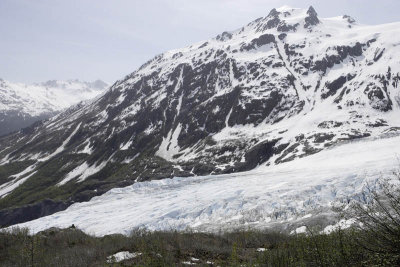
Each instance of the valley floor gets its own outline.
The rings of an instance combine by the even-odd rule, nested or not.
[[[190,229],[198,231],[215,232],[240,228],[262,229],[277,225],[284,225],[289,231],[294,230],[301,231],[303,225],[324,214],[325,225],[334,222],[329,220],[333,214],[330,207],[347,203],[350,198],[362,199],[366,183],[373,187],[375,180],[383,176],[389,176],[399,165],[400,145],[400,136],[389,136],[379,139],[364,139],[340,145],[310,156],[274,166],[260,166],[253,171],[224,175],[167,179],[156,181],[142,182],[123,188],[113,189],[103,195],[84,203],[76,203],[64,211],[19,225],[21,227],[27,227],[34,233],[53,227],[66,228],[73,224],[85,232],[98,236],[116,233],[129,234],[133,229],[142,228],[150,230],[185,230]]]

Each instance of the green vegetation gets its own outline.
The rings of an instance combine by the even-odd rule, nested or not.
[[[47,162],[41,163],[40,167],[36,173],[5,197],[0,199],[0,210],[21,207],[26,205],[40,202],[46,199],[67,202],[71,200],[75,202],[87,201],[93,197],[106,192],[113,188],[127,186],[133,184],[136,178],[140,175],[141,179],[148,180],[170,177],[173,172],[171,165],[161,158],[155,157],[140,157],[130,164],[122,164],[115,162],[110,162],[99,172],[82,182],[71,181],[62,186],[57,185],[66,175],[82,163],[82,155],[68,155],[57,157]],[[35,162],[32,161],[19,162],[11,163],[0,166],[0,185],[9,181],[9,176],[18,173],[22,171]],[[148,165],[147,169],[143,171],[144,167]]]
[[[8,177],[14,174],[16,174],[22,171],[29,166],[33,164],[33,161],[25,161],[23,162],[16,162],[5,164],[0,166],[0,185],[5,183],[12,179]]]
[[[372,252],[359,243],[361,238],[370,243],[375,242],[364,232],[353,230],[338,230],[329,234],[318,234],[311,231],[307,234],[291,235],[267,231],[239,231],[230,233],[218,234],[179,232],[157,232],[135,231],[129,236],[117,235],[110,235],[102,237],[90,236],[73,227],[68,229],[50,229],[32,236],[28,235],[27,229],[16,229],[0,234],[0,266],[183,266],[187,263],[194,263],[198,266],[395,266],[399,264],[398,258],[392,255]],[[140,256],[117,263],[107,262],[107,257],[121,251],[139,252]]]

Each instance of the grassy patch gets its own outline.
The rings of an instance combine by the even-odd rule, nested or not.
[[[9,181],[10,180],[12,179],[8,178],[12,175],[20,173],[33,163],[35,161],[24,161],[22,162],[14,162],[3,165],[0,166],[0,185]]]

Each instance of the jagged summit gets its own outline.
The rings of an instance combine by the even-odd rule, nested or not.
[[[250,27],[247,31],[251,31],[255,29],[256,32],[265,32],[269,30],[276,30],[279,32],[295,32],[303,28],[307,29],[309,31],[313,30],[313,27],[321,23],[317,13],[311,5],[308,9],[295,8],[288,6],[284,6],[277,9],[272,9],[266,17],[259,18],[248,25]],[[247,29],[242,29],[239,33],[245,33]]]
[[[343,17],[342,18],[346,20],[348,20],[346,21],[350,24],[352,24],[356,23],[356,20],[352,17],[348,15],[343,15]]]
[[[309,15],[305,18],[305,22],[304,27],[306,28],[310,28],[308,27],[314,26],[320,23],[320,20],[318,19],[318,15],[314,8],[311,5],[307,11],[307,15]]]
[[[313,6],[310,6],[307,11],[307,14],[312,17],[318,17],[318,15]]]
[[[280,12],[277,11],[277,9],[273,8],[269,13],[267,17],[275,17],[279,16]]]
[[[319,18],[319,17],[315,9],[311,6],[307,9],[290,7],[291,6],[285,6],[278,8],[273,8],[266,17],[261,17],[251,22],[247,25],[235,31],[226,31],[218,35],[214,40],[221,42],[226,42],[232,39],[239,38],[246,38],[247,36],[256,35],[261,33],[278,35],[281,34],[281,38],[290,33],[299,33],[303,34],[303,31],[310,32],[318,32],[332,35],[332,31],[343,30],[357,26],[359,26],[354,19],[347,15],[331,18]],[[320,26],[323,24],[327,24],[324,26]],[[204,45],[204,41],[203,43],[200,45]]]

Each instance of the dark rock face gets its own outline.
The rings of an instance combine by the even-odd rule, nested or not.
[[[350,24],[354,24],[356,22],[355,19],[348,15],[344,15],[343,18],[343,19],[348,20],[346,21]]]
[[[287,34],[283,33],[278,36],[279,40],[281,40],[281,41],[285,39],[287,36]]]
[[[320,128],[327,129],[332,128],[336,128],[342,126],[343,124],[342,122],[332,121],[325,121],[318,124],[319,129]]]
[[[388,126],[387,121],[386,121],[382,119],[381,119],[379,120],[378,120],[372,123],[368,124],[368,126],[373,127],[381,127]]]
[[[264,34],[259,37],[254,39],[248,44],[246,44],[241,47],[241,51],[247,51],[254,50],[264,45],[270,44],[275,42],[275,36],[271,34]]]
[[[263,31],[277,27],[280,21],[279,17],[280,11],[279,13],[276,9],[272,9],[268,16],[269,19],[268,20],[263,29]]]
[[[320,96],[324,99],[331,96],[335,95],[340,88],[342,88],[345,83],[352,80],[355,76],[355,75],[348,74],[347,76],[341,76],[337,79],[331,82],[326,84],[327,92],[324,93]]]
[[[52,200],[47,199],[38,203],[24,206],[20,208],[8,209],[0,211],[0,226],[3,227],[29,221],[45,216],[50,215],[56,212],[64,210],[72,203],[56,202]]]
[[[385,50],[385,48],[381,49],[380,49],[376,51],[374,57],[374,61],[377,62],[382,56]]]
[[[392,102],[389,97],[388,99],[387,93],[384,86],[380,86],[375,84],[369,83],[364,91],[364,92],[368,97],[373,104],[373,106],[377,109],[384,111],[388,111],[392,109]]]
[[[268,17],[271,18],[275,18],[279,16],[280,12],[279,12],[274,8],[269,12]]]
[[[253,40],[252,43],[254,42],[258,47],[275,42],[275,36],[271,34],[265,34],[263,35],[262,35],[258,38]]]
[[[261,164],[265,162],[273,156],[273,155],[278,154],[285,148],[286,148],[287,144],[286,144],[282,146],[276,146],[279,140],[272,140],[270,141],[266,141],[259,144],[258,144],[252,148],[245,154],[245,158],[246,162],[244,166],[243,165],[243,170],[248,170],[252,169]]]
[[[314,142],[317,143],[324,143],[325,141],[329,141],[333,139],[335,136],[335,134],[330,134],[322,133],[318,133],[320,134],[316,134],[312,137],[314,137]]]
[[[224,41],[232,39],[232,34],[227,32],[223,32],[223,33],[217,36],[216,39],[220,41]]]
[[[0,136],[6,135],[19,130],[23,128],[25,128],[38,121],[44,120],[50,118],[50,117],[55,115],[55,113],[43,114],[43,115],[31,117],[26,114],[21,114],[20,112],[14,111],[9,111],[5,112],[0,112]]]
[[[297,31],[297,27],[300,25],[297,23],[293,25],[287,24],[286,22],[282,22],[278,25],[277,30],[280,32],[291,32],[289,31],[295,32]]]
[[[345,59],[349,57],[357,57],[362,55],[363,54],[363,50],[362,49],[363,45],[361,43],[357,42],[354,46],[337,46],[334,48],[337,53],[336,55],[330,55],[325,57],[321,60],[318,60],[314,62],[313,63],[312,67],[311,67],[313,71],[320,71],[324,73],[326,73],[327,69],[332,68],[335,64],[339,64]]]
[[[307,12],[307,16],[308,15],[305,19],[304,29],[305,28],[311,28],[309,27],[314,26],[320,23],[320,20],[318,19],[318,15],[314,8],[311,6],[310,6]]]

